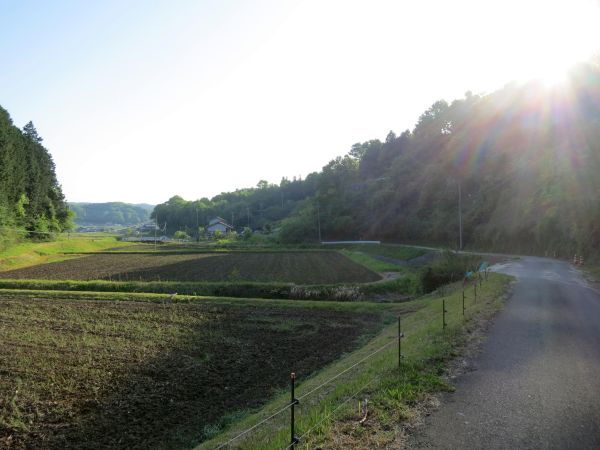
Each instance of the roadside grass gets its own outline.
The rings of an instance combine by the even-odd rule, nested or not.
[[[70,234],[69,236],[61,235],[57,237],[55,241],[43,242],[27,241],[12,245],[8,248],[0,252],[0,271],[12,270],[46,263],[64,260],[75,257],[64,253],[93,252],[114,248],[131,246],[130,244],[118,241],[115,236],[103,235],[84,235]]]
[[[402,425],[420,415],[421,404],[426,398],[438,392],[453,389],[444,377],[450,360],[459,354],[460,348],[466,341],[470,333],[502,307],[511,277],[499,274],[489,274],[489,280],[484,282],[475,302],[472,286],[466,290],[466,316],[462,316],[462,288],[458,283],[443,290],[443,296],[437,293],[403,304],[402,327],[405,336],[402,340],[403,361],[400,372],[398,368],[397,323],[391,324],[365,346],[334,363],[313,377],[297,372],[298,382],[295,396],[301,399],[296,409],[296,433],[301,439],[296,448],[371,448],[394,444],[403,434]],[[286,448],[290,443],[288,410],[226,447],[234,448],[270,450]],[[210,440],[200,445],[197,450],[213,448],[227,441],[289,403],[289,392],[284,392],[271,402],[259,413],[247,415]],[[305,397],[308,392],[382,348],[365,363],[360,364],[321,389]],[[445,301],[447,327],[442,329],[442,301]],[[363,424],[358,423],[365,415],[364,403],[368,398],[367,419]]]
[[[370,339],[393,320],[397,311],[406,311],[406,306],[365,303],[299,302],[178,296],[171,302],[166,295],[117,293],[2,290],[0,294],[0,398],[0,448],[117,448],[187,449],[219,432],[223,426],[249,414],[286,387],[291,368],[307,376]]]
[[[600,282],[600,262],[599,264],[597,260],[592,262],[588,262],[584,267],[583,265],[583,272],[587,274],[589,278],[596,282]]]

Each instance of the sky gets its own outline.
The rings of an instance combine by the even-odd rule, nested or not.
[[[176,195],[192,200],[255,185],[263,179],[273,183],[319,171],[328,161],[349,151],[353,143],[384,138],[391,129],[397,133],[413,128],[420,114],[437,100],[462,98],[467,91],[483,94],[500,88],[509,82],[538,78],[556,84],[571,64],[587,58],[600,49],[600,0],[409,1],[293,0],[103,1],[99,2],[0,0],[0,103],[20,128],[31,119],[55,161],[57,176],[68,201],[161,203]]]

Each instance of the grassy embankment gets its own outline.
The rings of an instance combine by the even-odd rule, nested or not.
[[[595,282],[600,282],[600,260],[597,259],[586,262],[582,269],[586,276]]]
[[[302,440],[298,448],[372,448],[396,443],[402,436],[402,424],[419,414],[419,402],[435,392],[453,389],[444,377],[448,361],[457,354],[471,332],[503,306],[510,278],[499,274],[490,274],[489,279],[478,292],[478,299],[474,300],[472,288],[467,289],[466,316],[462,316],[462,289],[456,284],[447,289],[444,297],[432,295],[402,304],[408,311],[414,307],[414,313],[403,314],[402,325],[406,337],[401,341],[404,357],[400,374],[397,365],[397,344],[393,344],[342,376],[326,387],[301,400],[296,413],[296,434],[300,436],[312,429]],[[397,325],[393,323],[361,349],[334,363],[314,377],[308,379],[301,373],[297,374],[300,383],[295,394],[300,397],[376,350],[393,341],[397,335]],[[289,442],[289,412],[285,412],[236,442],[240,449],[283,449]],[[226,432],[199,446],[198,450],[209,449],[231,438],[289,402],[289,393],[284,393],[267,405],[262,412],[248,416],[231,426]],[[359,407],[359,401],[363,402],[369,398],[368,419],[363,425],[358,423],[365,411]],[[442,330],[442,299],[447,304],[446,328]]]
[[[45,242],[25,241],[11,246],[4,250],[0,251],[0,271],[17,269],[35,265],[64,260],[76,257],[78,255],[69,255],[64,253],[92,252],[105,250],[115,248],[130,246],[132,244],[117,241],[115,236],[111,236],[103,234],[95,235],[87,234],[83,235],[71,234],[69,236],[63,235],[58,236],[55,241]]]
[[[377,245],[366,244],[362,245],[345,245],[333,246],[350,259],[378,273],[387,272],[395,272],[410,273],[411,271],[405,266],[391,262],[389,260],[405,261],[424,255],[428,252],[422,249],[408,246],[389,244],[381,244]],[[388,261],[376,258],[379,257],[389,258]]]

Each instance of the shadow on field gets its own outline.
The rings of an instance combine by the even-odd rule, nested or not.
[[[380,324],[380,316],[318,309],[223,306],[205,306],[210,319],[184,331],[176,341],[159,356],[139,364],[129,362],[107,383],[94,401],[82,401],[80,411],[64,425],[45,430],[47,438],[30,436],[23,448],[72,449],[189,449],[215,431],[215,425],[227,414],[258,407],[279,390],[287,386],[290,372],[295,370],[302,378],[356,347],[359,336],[374,333]],[[159,309],[155,317],[160,326],[168,326],[171,314],[183,315],[193,313],[196,305],[152,305]],[[132,342],[132,346],[144,343]]]

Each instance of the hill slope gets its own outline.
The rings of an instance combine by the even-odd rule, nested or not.
[[[400,241],[427,242],[457,247],[459,239],[459,186],[464,245],[508,251],[569,254],[597,248],[600,243],[600,117],[600,68],[598,63],[586,63],[574,68],[564,86],[549,87],[537,82],[510,84],[488,95],[467,94],[454,102],[438,101],[421,115],[414,129],[397,135],[391,131],[384,142],[376,140],[355,144],[347,154],[328,163],[321,172],[299,181],[297,189],[308,188],[291,210],[286,210],[278,194],[287,186],[270,186],[273,195],[264,197],[252,214],[264,219],[263,211],[269,211],[273,227],[281,225],[280,240],[291,242],[317,240],[319,222],[322,239],[353,238],[373,238]],[[172,226],[195,228],[193,214],[185,213],[191,202],[176,197],[154,209]],[[250,190],[243,202],[234,203],[226,193],[205,202],[215,215],[232,212],[237,217],[245,217],[246,206],[261,190]]]
[[[99,226],[106,225],[134,225],[148,221],[154,206],[145,204],[131,204],[119,202],[95,203],[81,203],[69,202],[69,207],[75,214],[75,223],[79,225],[95,225]]]

